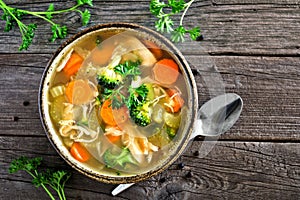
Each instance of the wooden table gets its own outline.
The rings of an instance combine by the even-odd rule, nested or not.
[[[242,96],[244,103],[244,109],[240,118],[233,128],[221,137],[212,151],[205,158],[200,158],[199,149],[204,139],[199,136],[181,157],[166,171],[148,180],[137,184],[113,199],[267,199],[300,199],[300,21],[300,0],[254,0],[250,1],[238,0],[221,0],[203,1],[199,0],[192,5],[184,22],[187,26],[200,25],[204,38],[202,42],[187,41],[177,46],[192,64],[198,86],[200,105],[209,99],[208,91],[202,77],[197,71],[197,63],[202,57],[212,59],[215,63],[215,68],[221,75],[227,92],[235,92]],[[49,43],[48,39],[51,35],[49,25],[43,21],[26,17],[23,22],[37,21],[38,29],[32,45],[28,51],[19,52],[20,36],[17,28],[11,32],[3,32],[4,22],[0,22],[0,158],[0,199],[47,199],[47,195],[41,188],[37,189],[32,185],[30,176],[26,173],[8,174],[9,162],[20,156],[43,157],[43,167],[70,170],[73,175],[66,185],[66,194],[69,199],[108,199],[113,198],[110,193],[115,186],[101,183],[85,177],[68,166],[59,156],[49,142],[40,123],[37,101],[40,79],[46,65],[52,54],[64,40]],[[94,0],[94,7],[90,9],[92,16],[91,25],[118,21],[136,23],[154,29],[154,18],[148,10],[149,0],[135,1],[120,0],[104,1]],[[50,1],[28,1],[6,0],[10,5],[33,10],[47,10]],[[70,28],[68,37],[83,29],[80,24],[78,15],[73,13],[60,16],[60,20],[67,19],[66,23]],[[55,1],[56,8],[65,8],[73,5],[75,1]]]

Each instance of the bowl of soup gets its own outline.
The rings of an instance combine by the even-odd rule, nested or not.
[[[135,24],[120,23],[98,25],[88,28],[67,40],[54,54],[46,67],[41,80],[39,95],[39,105],[41,120],[48,138],[62,158],[75,169],[89,177],[105,183],[126,183],[142,181],[163,171],[175,161],[182,153],[186,147],[196,119],[198,103],[197,96],[197,89],[193,75],[187,62],[178,49],[163,36],[152,30]]]

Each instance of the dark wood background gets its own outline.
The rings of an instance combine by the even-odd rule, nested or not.
[[[204,57],[213,60],[225,83],[226,91],[238,93],[244,99],[244,109],[240,118],[233,128],[221,137],[212,151],[204,158],[199,158],[198,151],[203,139],[199,136],[181,157],[167,170],[151,179],[137,184],[113,199],[264,199],[300,199],[300,25],[300,0],[218,0],[206,1],[198,0],[191,7],[184,22],[188,26],[200,25],[205,39],[200,42],[188,41],[177,46],[192,64],[198,86],[200,105],[209,99],[208,91],[201,77],[197,72],[197,62]],[[49,43],[48,39],[51,35],[49,26],[46,22],[26,16],[24,23],[35,21],[38,25],[36,36],[28,51],[19,52],[20,34],[17,28],[10,32],[3,32],[4,22],[0,21],[0,199],[46,199],[47,195],[41,188],[37,189],[31,184],[31,179],[26,173],[8,174],[9,162],[22,155],[33,157],[40,156],[44,158],[44,167],[70,170],[73,174],[66,186],[67,199],[106,199],[113,198],[110,193],[115,186],[101,183],[85,177],[69,167],[58,155],[47,139],[40,122],[37,101],[40,78],[46,65],[52,54],[64,40]],[[132,22],[154,29],[154,18],[149,11],[149,1],[112,0],[108,1],[94,0],[94,7],[90,9],[93,18],[88,26],[110,22]],[[36,1],[7,0],[8,5],[33,10],[46,10],[50,2],[54,2],[57,9],[73,6],[75,1]],[[76,13],[62,15],[59,19],[70,27],[68,38],[84,28],[80,26],[79,17]]]

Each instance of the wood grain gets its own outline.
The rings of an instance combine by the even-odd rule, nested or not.
[[[292,143],[246,142],[233,142],[219,141],[208,155],[203,158],[195,154],[203,143],[199,141],[194,141],[184,154],[166,171],[146,181],[139,183],[120,195],[120,199],[197,199],[201,198],[216,199],[223,199],[229,197],[233,199],[245,198],[252,199],[264,199],[265,194],[270,199],[296,199],[300,189],[300,161],[298,144]],[[85,177],[72,169],[66,166],[63,160],[57,156],[56,152],[51,147],[46,138],[26,137],[21,144],[13,137],[0,137],[0,142],[6,144],[0,150],[1,169],[0,170],[2,188],[8,192],[3,194],[2,198],[9,198],[7,195],[11,194],[13,188],[20,192],[22,188],[27,188],[32,194],[34,199],[43,196],[46,198],[46,194],[39,189],[31,189],[30,178],[26,173],[7,174],[8,164],[17,154],[29,156],[42,156],[44,159],[43,167],[59,168],[71,171],[73,174],[66,187],[67,196],[71,199],[80,199],[95,198],[98,196],[103,199],[111,197],[109,193],[114,186],[101,183]],[[23,197],[29,196],[30,193],[25,192]]]
[[[197,25],[201,27],[205,39],[202,43],[188,42],[178,46],[183,46],[184,52],[190,54],[196,52],[200,43],[210,54],[265,55],[277,55],[296,56],[300,54],[300,40],[299,36],[300,28],[300,22],[299,1],[265,1],[261,3],[254,1],[249,2],[241,1],[206,1],[199,0],[194,3],[188,12],[184,23],[188,26],[192,26]],[[120,21],[125,22],[132,22],[149,27],[153,29],[155,19],[149,11],[149,1],[94,1],[94,6],[91,10],[92,14],[92,19],[90,25]],[[37,20],[38,24],[38,32],[33,43],[28,52],[37,53],[52,53],[59,45],[63,40],[59,40],[51,44],[47,40],[51,37],[50,26],[41,20]],[[0,43],[0,52],[16,52],[20,42],[20,35],[17,30],[15,31],[3,34]],[[64,15],[59,19],[68,19],[62,23],[71,26],[69,36],[81,30],[78,14],[71,13]],[[28,9],[41,10],[48,6],[49,1],[41,1],[44,3],[37,3],[33,2],[29,4],[21,4],[15,3],[13,5]],[[62,8],[73,4],[71,0],[68,4],[64,4],[56,2],[57,8]],[[25,18],[25,23],[31,22],[32,17]],[[4,27],[4,22],[0,21],[0,28]],[[179,19],[178,17],[175,22],[176,25]],[[21,2],[19,1],[8,1],[11,2]]]
[[[21,38],[17,28],[10,32],[3,32],[4,21],[0,21],[0,186],[0,199],[48,199],[47,195],[41,188],[37,189],[32,185],[30,177],[24,172],[8,174],[9,162],[22,155],[32,157],[43,156],[43,167],[68,170],[73,174],[66,187],[67,199],[154,199],[192,199],[269,199],[288,200],[299,199],[300,187],[300,66],[300,0],[253,0],[249,1],[239,0],[197,0],[187,13],[184,23],[187,27],[200,26],[205,39],[200,42],[187,41],[176,45],[188,60],[196,79],[200,106],[224,87],[226,92],[235,92],[242,96],[244,103],[244,109],[240,118],[233,128],[221,137],[208,155],[202,158],[204,151],[200,148],[202,144],[215,144],[205,140],[208,138],[198,137],[185,152],[169,169],[158,175],[135,185],[116,197],[112,197],[110,193],[115,185],[104,184],[85,177],[67,165],[50,144],[41,125],[38,110],[38,93],[40,80],[45,67],[54,52],[66,39],[58,40],[53,43],[48,43],[51,33],[49,24],[33,17],[24,17],[24,23],[38,22],[38,29],[32,45],[28,51],[18,52]],[[90,9],[92,16],[89,26],[113,22],[128,22],[143,25],[154,30],[154,18],[149,11],[149,0],[138,1],[118,0],[105,1],[93,0],[94,7]],[[15,0],[6,0],[7,4],[20,8],[39,11],[47,10],[49,3],[55,3],[55,9],[61,9],[75,5],[75,0],[60,1],[38,0],[27,1]],[[82,30],[79,13],[68,13],[58,17],[57,22],[69,26],[68,37]],[[217,86],[218,76],[222,78],[222,84]],[[179,17],[173,23],[179,24]]]

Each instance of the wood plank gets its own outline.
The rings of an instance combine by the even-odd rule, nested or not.
[[[237,199],[241,198],[254,199],[297,199],[300,189],[300,150],[297,143],[241,142],[233,142],[219,141],[205,158],[201,158],[201,151],[197,153],[202,142],[198,141],[194,141],[184,154],[167,170],[160,174],[146,181],[141,182],[119,195],[120,199],[135,199],[138,197],[141,199],[163,199],[167,198],[188,199],[199,199],[199,197],[212,199]],[[67,198],[86,199],[87,195],[91,195],[91,197],[108,198],[110,192],[114,187],[113,185],[103,184],[85,177],[67,166],[65,162],[59,157],[51,147],[46,138],[40,138],[32,137],[22,138],[23,142],[19,143],[15,137],[0,137],[1,143],[5,145],[0,148],[0,162],[2,167],[0,168],[1,180],[0,184],[6,192],[2,194],[3,198],[8,197],[15,199],[20,196],[21,188],[28,188],[28,191],[32,191],[34,199],[38,199],[38,195],[46,197],[40,190],[30,189],[30,178],[26,173],[7,174],[8,166],[11,160],[21,155],[32,156],[41,156],[45,159],[42,167],[46,167],[69,170],[74,174],[66,186],[67,190]],[[14,150],[10,150],[13,146]],[[30,194],[25,192],[26,195]]]
[[[253,0],[250,2],[245,1],[241,0],[213,0],[212,3],[212,4],[217,6],[220,5],[245,5],[249,4],[264,5],[271,5],[275,6],[275,7],[279,5],[292,6],[299,6],[299,1],[297,0],[276,0],[272,1],[266,0]]]
[[[215,144],[200,137],[196,138],[181,157],[164,172],[145,181],[138,183],[116,197],[112,197],[110,193],[115,185],[101,183],[86,177],[68,166],[51,145],[42,128],[38,111],[38,92],[40,79],[46,65],[52,54],[66,38],[49,44],[48,40],[51,36],[50,25],[43,21],[32,17],[24,17],[24,23],[38,22],[38,29],[34,42],[28,51],[18,52],[21,38],[17,28],[11,32],[3,32],[4,21],[0,20],[0,164],[0,199],[48,199],[47,195],[41,188],[37,189],[32,185],[30,176],[23,172],[8,175],[9,162],[22,155],[31,157],[40,156],[44,158],[42,168],[61,169],[71,171],[73,175],[66,186],[67,199],[189,199],[193,200],[204,199],[299,199],[300,185],[300,151],[299,147],[300,135],[300,65],[300,11],[299,0],[254,0],[250,1],[238,0],[198,0],[192,5],[183,23],[189,27],[200,25],[205,40],[201,42],[188,42],[176,44],[189,61],[197,82],[200,105],[221,90],[216,83],[216,76],[221,75],[226,92],[236,92],[242,96],[245,106],[240,118],[233,128],[221,137],[207,156],[203,156],[202,144]],[[93,0],[94,7],[90,9],[92,14],[92,20],[88,26],[119,21],[136,23],[154,29],[154,18],[149,11],[149,0],[134,1],[122,0],[101,1]],[[76,1],[64,1],[34,0],[25,3],[20,0],[7,0],[8,4],[21,8],[38,11],[47,9],[49,4],[54,2],[57,9],[62,9],[74,5]],[[81,27],[79,13],[69,13],[60,16],[57,22],[70,26],[68,38],[86,27]],[[180,23],[178,17],[174,24]]]
[[[117,197],[113,198],[109,193],[113,188],[113,185],[102,184],[84,177],[80,176],[81,177],[72,177],[70,181],[66,182],[69,184],[65,188],[65,192],[67,199],[75,199],[79,200],[88,199],[95,199],[104,200],[112,198],[117,200],[126,199],[128,198]],[[6,180],[0,179],[0,185],[4,194],[1,194],[1,198],[6,199],[49,199],[49,197],[46,193],[41,187],[37,188],[32,184],[30,180]],[[103,189],[96,191],[92,191],[88,189],[81,189],[81,185],[83,186],[86,182],[93,183],[88,185],[91,188],[97,186]],[[71,187],[74,182],[78,184],[77,188]],[[136,197],[146,197],[146,195],[139,195]],[[57,195],[54,195],[56,199],[59,199]],[[101,190],[105,190],[105,193],[101,192]]]
[[[177,45],[182,48],[184,53],[189,53],[197,52],[199,45],[205,47],[206,51],[212,54],[223,55],[231,54],[246,55],[283,55],[296,56],[300,54],[300,49],[299,47],[300,39],[297,34],[300,32],[300,18],[299,5],[297,1],[263,1],[261,4],[256,1],[246,3],[241,1],[196,1],[188,12],[184,23],[188,26],[193,26],[198,25],[201,27],[205,40],[200,43],[196,42],[188,42]],[[135,3],[140,6],[133,7],[133,1],[94,1],[94,7],[90,9],[92,13],[92,18],[91,22],[88,26],[119,21],[126,22],[133,22],[154,29],[154,22],[155,18],[149,13],[149,1],[139,1]],[[51,35],[49,25],[37,19],[39,25],[37,33],[33,44],[27,52],[42,53],[53,53],[64,40],[59,40],[54,43],[49,43],[48,39]],[[12,32],[4,33],[0,39],[0,52],[17,52],[20,41],[20,35],[17,28]],[[70,26],[70,33],[68,37],[84,28],[80,26],[79,15],[72,13],[63,15],[60,19],[67,19],[66,24]],[[39,2],[35,1],[29,4],[24,4],[18,1],[13,1],[15,6],[20,6],[23,8],[40,10],[48,6],[49,1]],[[55,2],[58,8],[62,8],[68,6],[63,2]],[[32,17],[23,19],[26,24],[32,21]],[[4,23],[2,20],[0,23],[1,30],[3,30]],[[179,18],[174,20],[177,25]]]
[[[292,140],[299,137],[300,123],[300,99],[299,97],[300,73],[298,65],[300,58],[284,58],[248,57],[236,57],[216,57],[212,58],[215,64],[217,70],[221,73],[224,83],[227,92],[234,92],[240,95],[244,101],[244,109],[238,122],[223,138],[229,139],[256,140]],[[196,63],[192,68],[202,70],[203,76],[196,76],[200,105],[204,102],[208,100],[209,94],[208,92],[210,88],[214,89],[213,85],[215,76],[208,75],[212,81],[203,82],[207,73],[205,67],[201,66],[197,66],[197,62],[201,64],[201,57],[197,56],[188,56],[188,60],[192,63]],[[284,136],[280,134],[284,132]],[[291,63],[288,65],[285,63]]]
[[[199,105],[201,105],[210,98],[209,91],[213,88],[214,78],[214,73],[209,73],[208,65],[200,65],[208,60],[216,64],[212,71],[216,70],[220,73],[223,80],[226,92],[234,92],[242,96],[245,105],[241,117],[235,126],[226,134],[221,138],[227,140],[231,139],[238,140],[300,140],[300,99],[299,95],[300,91],[300,69],[298,65],[300,61],[299,57],[254,57],[233,56],[229,57],[219,56],[210,57],[204,56],[188,55],[187,58],[191,64],[191,68],[195,73],[199,96]],[[48,61],[49,55],[21,54],[14,59],[14,55],[6,54],[0,56],[0,95],[0,134],[5,135],[31,135],[44,136],[44,132],[40,123],[37,103],[39,84],[44,68]],[[12,61],[6,64],[6,60]],[[196,72],[200,69],[200,73]],[[17,121],[13,120],[17,117]]]

